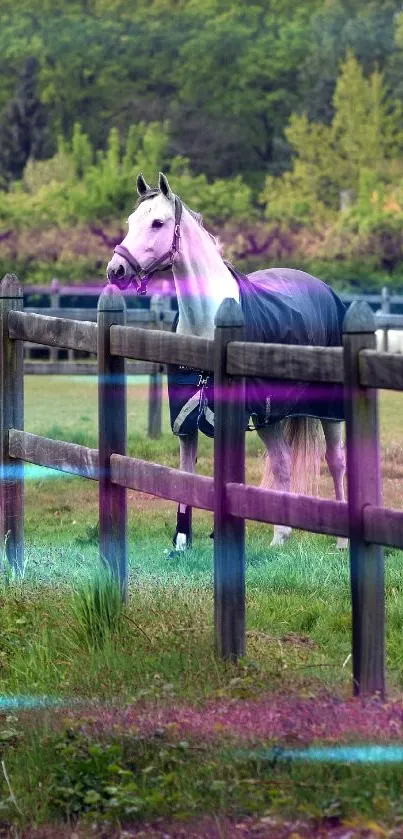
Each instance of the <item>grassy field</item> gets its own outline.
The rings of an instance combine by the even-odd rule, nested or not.
[[[234,757],[234,746],[216,730],[214,743],[184,735],[175,739],[173,728],[160,731],[157,721],[148,737],[121,721],[92,731],[88,727],[105,706],[119,709],[130,705],[153,710],[181,707],[200,709],[210,702],[230,708],[235,703],[261,702],[268,694],[278,700],[318,701],[327,690],[340,702],[351,695],[351,612],[347,553],[335,552],[334,538],[295,533],[286,548],[270,550],[271,527],[247,522],[247,656],[237,665],[218,661],[213,650],[212,514],[194,511],[194,548],[182,556],[168,559],[175,520],[175,505],[129,491],[129,601],[122,614],[112,605],[108,611],[93,587],[110,584],[98,576],[97,483],[26,466],[26,558],[23,579],[16,580],[6,573],[1,583],[0,677],[5,711],[0,722],[0,749],[3,758],[2,807],[6,821],[27,824],[82,817],[123,822],[174,816],[184,819],[215,811],[238,819],[247,814],[296,814],[312,818],[380,818],[386,823],[398,823],[403,816],[401,767],[315,765]],[[25,377],[25,430],[96,447],[97,380],[93,378]],[[403,679],[403,581],[400,551],[386,551],[388,693],[400,701]],[[163,436],[157,442],[146,439],[147,380],[130,380],[128,410],[128,453],[175,467],[178,463],[178,442],[170,433],[165,409]],[[402,507],[403,467],[401,394],[381,394],[382,454],[385,504]],[[247,481],[260,483],[262,448],[255,434],[247,435]],[[50,697],[65,704],[65,709],[28,712],[22,709],[27,697]],[[198,470],[204,474],[212,474],[212,442],[201,437]],[[323,472],[320,493],[332,498],[330,481]],[[324,731],[313,727],[311,739],[320,742]],[[13,710],[9,697],[20,698]],[[298,729],[289,742],[298,743]]]

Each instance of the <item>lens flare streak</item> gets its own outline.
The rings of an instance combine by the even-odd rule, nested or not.
[[[371,763],[375,764],[388,763],[398,763],[403,762],[403,745],[396,745],[388,744],[382,745],[370,744],[357,746],[351,745],[312,747],[305,749],[288,749],[276,748],[265,750],[247,750],[237,751],[236,756],[248,759],[254,758],[272,763],[277,762],[337,763],[351,763],[360,764]]]

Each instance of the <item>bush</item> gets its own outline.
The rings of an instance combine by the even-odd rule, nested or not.
[[[229,180],[217,180],[210,184],[204,175],[192,176],[187,159],[177,156],[168,167],[167,152],[169,136],[167,123],[141,123],[131,126],[123,148],[116,128],[111,130],[106,151],[94,152],[88,138],[77,123],[69,146],[60,139],[57,154],[47,162],[30,161],[26,168],[23,180],[14,184],[8,193],[3,193],[0,205],[0,223],[15,228],[62,226],[114,218],[129,213],[136,197],[134,180],[141,170],[147,179],[155,183],[159,169],[165,169],[170,176],[173,189],[179,193],[187,203],[203,210],[207,219],[223,221],[229,218],[243,219],[252,217],[251,190],[239,176]]]

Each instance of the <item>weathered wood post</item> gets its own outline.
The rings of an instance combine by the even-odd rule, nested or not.
[[[23,568],[24,534],[24,465],[22,461],[9,456],[9,430],[13,428],[23,430],[24,417],[23,402],[23,341],[11,340],[8,333],[8,314],[10,310],[23,310],[23,293],[17,277],[12,274],[6,274],[0,285],[0,556],[4,552],[12,568],[21,572]]]
[[[50,290],[50,305],[52,309],[58,309],[60,306],[60,286],[59,281],[55,278],[53,278],[51,283]],[[59,356],[57,347],[49,347],[49,361],[57,361]]]
[[[99,462],[99,523],[100,555],[107,563],[112,573],[119,581],[123,598],[127,596],[127,498],[126,489],[111,482],[110,459],[112,453],[126,454],[126,387],[125,358],[110,355],[110,327],[114,324],[124,325],[126,308],[124,299],[117,287],[109,284],[105,287],[98,301],[98,388]]]
[[[381,293],[381,310],[382,314],[390,314],[391,307],[390,300],[390,293],[388,287],[384,286]],[[383,351],[387,352],[389,344],[388,343],[388,328],[383,328]]]
[[[385,690],[384,637],[384,620],[385,604],[383,547],[364,541],[363,512],[365,505],[381,505],[381,484],[378,417],[378,396],[376,390],[360,387],[359,358],[360,351],[367,348],[373,349],[376,345],[374,316],[368,304],[362,301],[355,301],[350,307],[344,319],[343,331],[345,381],[345,399],[348,497],[350,540],[350,561],[352,608],[352,632],[353,688],[355,695],[380,693],[384,697]]]
[[[161,435],[162,427],[162,365],[154,365],[154,372],[150,374],[149,387],[148,422],[148,436],[152,439],[156,439]],[[150,302],[150,310],[155,313],[155,317],[156,329],[163,329],[163,300],[161,295],[152,295]]]
[[[215,636],[217,652],[224,658],[234,660],[245,654],[245,519],[229,515],[226,508],[226,483],[231,482],[244,483],[245,477],[245,385],[244,378],[227,376],[226,367],[227,343],[244,339],[244,318],[239,304],[233,298],[226,298],[219,307],[215,320],[214,401],[214,585],[215,611]]]

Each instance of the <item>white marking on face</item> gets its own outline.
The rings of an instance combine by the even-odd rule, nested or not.
[[[170,201],[163,196],[158,196],[144,202],[128,217],[128,232],[121,244],[135,257],[144,269],[150,262],[169,251],[172,243],[174,220],[174,209]],[[153,220],[161,222],[160,226],[153,227]]]

